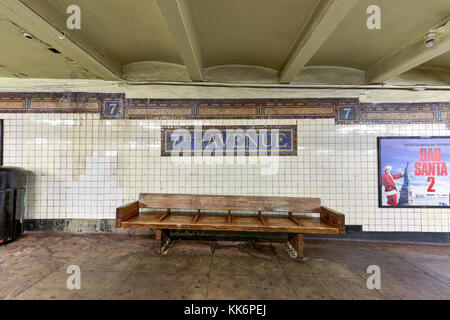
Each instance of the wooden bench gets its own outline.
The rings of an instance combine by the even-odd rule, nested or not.
[[[159,242],[159,253],[165,250],[169,242],[170,230],[209,230],[232,231],[267,232],[288,233],[287,247],[292,257],[303,257],[303,234],[345,234],[345,216],[337,211],[322,206],[319,198],[276,197],[254,196],[193,195],[189,194],[162,194],[140,193],[138,201],[127,204],[117,208],[116,217],[116,228],[148,228],[156,230],[156,238]],[[298,215],[298,214],[313,213],[318,214],[313,216]],[[254,213],[236,213],[236,211],[245,212],[249,211]],[[223,211],[223,213],[214,213],[210,211]],[[158,211],[154,209],[165,209]]]

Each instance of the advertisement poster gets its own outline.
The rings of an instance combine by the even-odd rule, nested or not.
[[[450,207],[450,179],[447,166],[450,160],[450,137],[378,137],[379,207]]]

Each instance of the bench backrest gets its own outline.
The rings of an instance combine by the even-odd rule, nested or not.
[[[292,212],[303,213],[320,213],[321,203],[319,198],[278,197],[256,196],[239,196],[217,195],[203,195],[181,194],[163,194],[141,193],[139,197],[139,208],[168,209],[219,210],[246,211]]]

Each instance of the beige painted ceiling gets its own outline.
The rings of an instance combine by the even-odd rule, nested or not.
[[[29,78],[67,78],[90,79],[101,78],[100,76],[90,72],[87,68],[79,64],[69,63],[65,56],[50,52],[47,47],[38,41],[28,39],[23,36],[21,28],[6,19],[0,14],[0,76],[3,77]]]
[[[448,52],[443,54],[423,64],[422,66],[429,67],[445,68],[446,69],[450,72],[450,51]]]
[[[157,61],[183,64],[169,29],[156,2],[147,0],[80,0],[76,1],[70,0],[27,0],[23,2],[34,8],[37,2],[43,2],[56,7],[63,16],[67,7],[73,4],[79,5],[82,15],[82,31],[106,50],[111,53],[123,64],[141,61]]]
[[[437,74],[432,84],[447,84],[450,67],[450,33],[440,34],[434,47],[426,49],[423,40],[429,29],[440,26],[450,18],[450,0],[345,0],[348,6],[344,8],[341,0],[0,0],[0,77],[39,78],[171,81],[198,81],[274,83],[311,83],[354,84],[386,82],[398,82],[401,78],[416,83],[426,83],[432,74],[428,72],[426,78],[420,79],[421,72],[411,72],[425,68]],[[81,8],[81,30],[69,30],[66,25],[66,7],[76,4]],[[369,30],[366,26],[368,6],[374,4],[381,8],[381,30]],[[408,72],[420,78],[399,77]],[[23,35],[30,34],[32,40]]]
[[[253,65],[270,68],[278,70],[282,65],[291,46],[294,42],[298,33],[306,22],[317,1],[313,0],[296,1],[288,0],[208,0],[192,0],[190,2],[194,23],[198,36],[205,67],[234,64]]]
[[[355,68],[364,70],[381,58],[386,56],[406,43],[417,37],[423,36],[431,28],[436,24],[450,17],[450,1],[434,0],[360,0],[346,18],[338,27],[309,62],[308,65],[329,65]],[[369,30],[366,26],[366,20],[368,16],[366,12],[368,6],[375,3],[380,6],[382,22],[381,30]]]

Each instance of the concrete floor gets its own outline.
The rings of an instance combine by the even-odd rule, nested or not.
[[[282,244],[210,241],[176,241],[166,255],[154,256],[156,242],[148,237],[113,234],[94,234],[28,233],[15,242],[0,247],[0,299],[450,299],[450,246],[437,245],[336,241],[314,239],[305,241],[305,261],[291,259]],[[81,290],[68,290],[65,282],[69,276],[66,272],[68,265],[78,265],[81,270]],[[366,284],[368,265],[378,265],[381,269],[381,290],[368,290]]]

